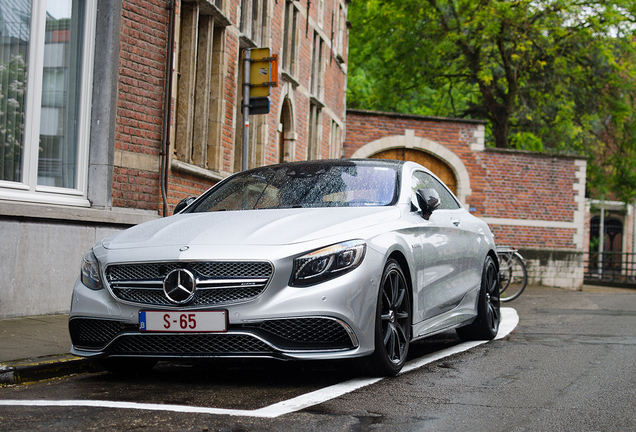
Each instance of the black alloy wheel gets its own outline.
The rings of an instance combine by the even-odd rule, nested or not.
[[[478,314],[475,320],[471,324],[457,329],[458,336],[465,340],[491,340],[496,337],[499,327],[501,317],[500,308],[500,286],[497,267],[491,257],[487,256],[483,267],[482,280],[478,302]]]
[[[381,376],[396,376],[402,368],[406,360],[409,348],[411,336],[411,310],[410,291],[400,265],[395,260],[391,259],[386,264],[380,286],[377,304],[375,332],[375,351],[369,358],[368,366],[371,373]]]

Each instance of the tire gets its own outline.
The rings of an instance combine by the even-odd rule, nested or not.
[[[367,369],[373,376],[395,376],[400,372],[407,358],[411,336],[411,307],[410,290],[400,266],[395,260],[389,259],[384,269],[377,300],[375,323],[375,350],[366,360]]]
[[[500,293],[500,302],[509,302],[519,297],[524,290],[527,284],[527,270],[523,262],[519,256],[515,254],[510,255],[502,255],[500,259],[501,286]]]
[[[98,360],[99,365],[105,370],[114,374],[132,376],[149,372],[157,363],[158,361],[153,359],[137,358],[120,358],[109,358]]]
[[[476,319],[469,325],[461,327],[456,330],[459,337],[464,340],[491,340],[495,338],[498,331],[500,320],[499,277],[497,268],[492,258],[488,256],[484,263],[482,274],[482,279],[477,307],[478,313]]]

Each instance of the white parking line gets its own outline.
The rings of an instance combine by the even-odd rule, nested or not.
[[[137,409],[144,410],[223,415],[267,418],[273,418],[319,404],[382,380],[384,378],[356,378],[343,383],[337,384],[256,410],[241,410],[175,405],[89,400],[0,400],[0,406],[40,406],[59,407],[64,406]],[[449,348],[412,360],[405,365],[401,373],[405,373],[421,367],[427,364],[458,353],[466,351],[488,341],[476,341],[472,342],[465,342]],[[501,308],[502,319],[496,339],[500,339],[506,336],[517,326],[519,318],[515,309],[507,308]]]

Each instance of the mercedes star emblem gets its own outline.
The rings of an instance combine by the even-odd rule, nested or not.
[[[171,302],[177,304],[184,304],[190,301],[194,296],[196,288],[196,283],[194,275],[189,271],[185,269],[176,269],[167,274],[163,282],[164,293]]]

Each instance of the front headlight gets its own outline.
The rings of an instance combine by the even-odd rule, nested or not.
[[[294,259],[293,271],[290,283],[291,286],[309,286],[339,276],[352,270],[359,266],[363,259],[366,251],[366,244],[360,240],[353,240],[329,246],[309,253]]]
[[[102,288],[102,284],[100,276],[99,267],[99,263],[92,250],[86,252],[84,256],[81,268],[81,280],[83,284],[89,288],[94,290],[98,290]]]

